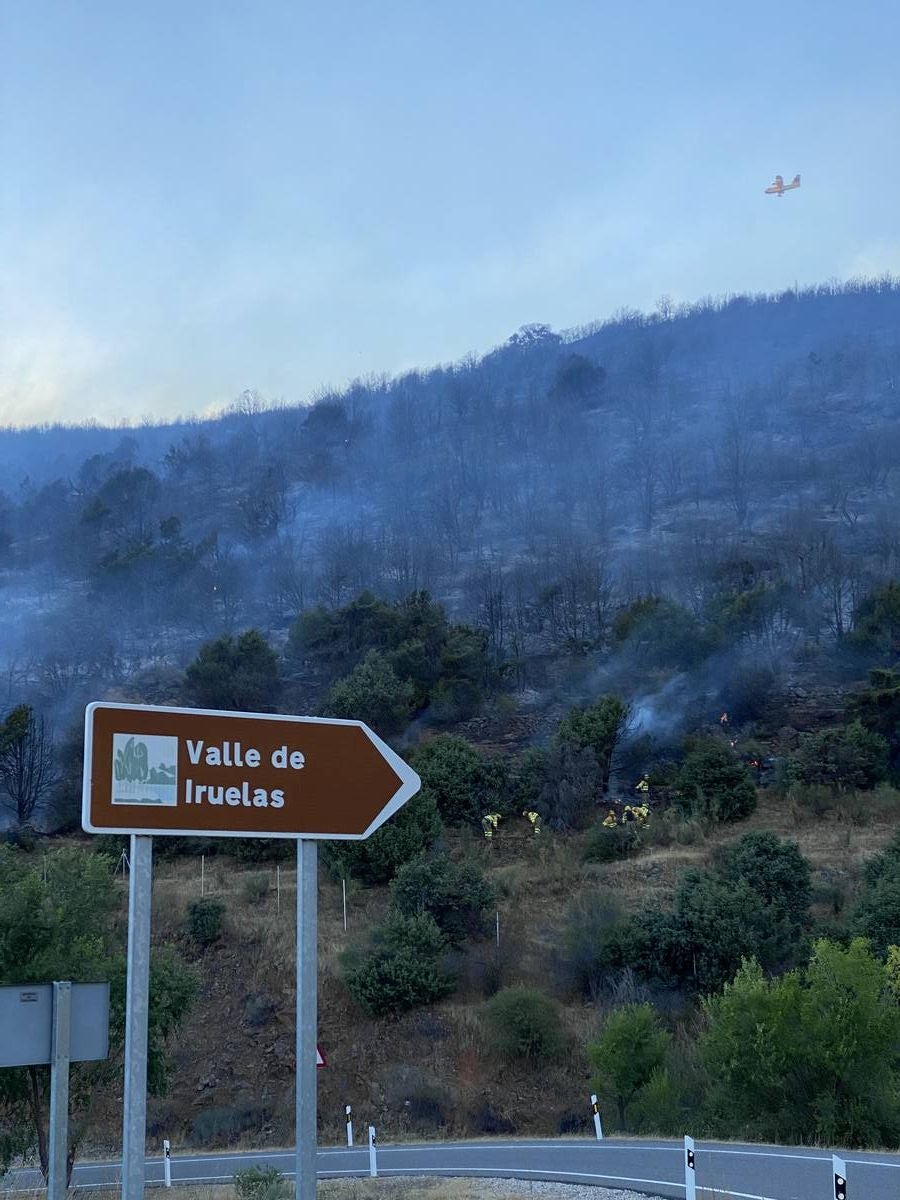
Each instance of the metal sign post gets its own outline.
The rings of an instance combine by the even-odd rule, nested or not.
[[[317,1093],[317,846],[315,840],[298,838],[297,851],[296,1050],[295,1189],[296,1200],[316,1200]]]
[[[122,1200],[142,1200],[145,1178],[147,1068],[152,867],[152,837],[133,833],[131,837],[128,928],[123,1133]]]
[[[345,1108],[346,1124],[347,1146],[351,1148],[353,1147],[353,1135],[352,1114],[351,1105],[347,1104]]]
[[[53,982],[53,1005],[49,1140],[48,1200],[64,1200],[67,1189],[68,1111],[69,1101],[69,1073],[71,1042],[71,1002],[72,986],[70,982]]]

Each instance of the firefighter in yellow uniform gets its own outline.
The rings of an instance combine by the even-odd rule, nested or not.
[[[525,810],[522,815],[527,819],[531,826],[535,836],[540,835],[542,828],[542,821],[539,813],[533,810]]]
[[[484,815],[481,822],[484,836],[488,841],[492,839],[495,831],[498,829],[501,817],[501,814],[494,812]]]
[[[650,812],[649,807],[645,804],[638,806],[634,806],[633,811],[636,817],[638,823],[641,827],[645,827],[649,822]]]
[[[614,828],[617,823],[616,813],[614,808],[610,808],[606,817],[602,823],[603,827],[610,828]]]
[[[644,795],[648,795],[650,788],[649,775],[645,772],[636,786],[635,790]]]

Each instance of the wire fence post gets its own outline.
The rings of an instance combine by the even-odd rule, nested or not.
[[[346,934],[348,926],[347,917],[347,902],[346,879],[342,877],[342,889],[343,911],[343,929]]]
[[[205,854],[201,854],[201,898],[203,898],[205,894]]]
[[[281,892],[280,869],[280,865],[276,865],[276,911],[277,915],[280,915],[280,900]]]

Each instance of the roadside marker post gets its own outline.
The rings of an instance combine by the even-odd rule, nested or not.
[[[696,1184],[695,1151],[694,1140],[685,1134],[684,1142],[685,1184],[685,1200],[696,1200]]]
[[[597,1094],[591,1094],[591,1105],[596,1138],[599,1141],[603,1139],[600,1107]]]
[[[53,999],[51,1043],[51,1083],[49,1127],[48,1200],[64,1200],[67,1192],[67,1166],[69,1090],[69,1076],[71,1045],[71,1006],[72,986],[70,982],[53,982]]]
[[[377,1177],[376,1134],[375,1126],[369,1125],[368,1130],[369,1158],[369,1175],[373,1178]]]
[[[171,1166],[170,1143],[169,1139],[164,1139],[163,1143],[164,1157],[164,1182],[166,1187],[169,1188],[172,1186],[171,1175]]]
[[[353,1128],[351,1110],[351,1105],[347,1104],[345,1108],[347,1145],[351,1149],[353,1146]]]
[[[420,790],[420,779],[396,753],[361,721],[95,702],[86,708],[82,824],[86,833],[127,834],[131,837],[123,1122],[122,1200],[143,1200],[145,1180],[149,966],[153,836],[291,838],[297,843],[296,1075],[295,1200],[315,1200],[317,1099],[317,840],[365,840]],[[205,860],[201,858],[201,891],[205,892]],[[277,903],[280,909],[280,872],[276,871]]]
[[[835,1155],[832,1156],[833,1179],[833,1194],[834,1200],[848,1200],[847,1175],[846,1161]]]

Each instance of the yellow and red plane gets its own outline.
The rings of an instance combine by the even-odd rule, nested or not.
[[[774,182],[765,189],[765,194],[783,196],[786,191],[795,189],[801,187],[800,175],[797,173],[791,183],[785,184],[782,175],[776,175]]]

